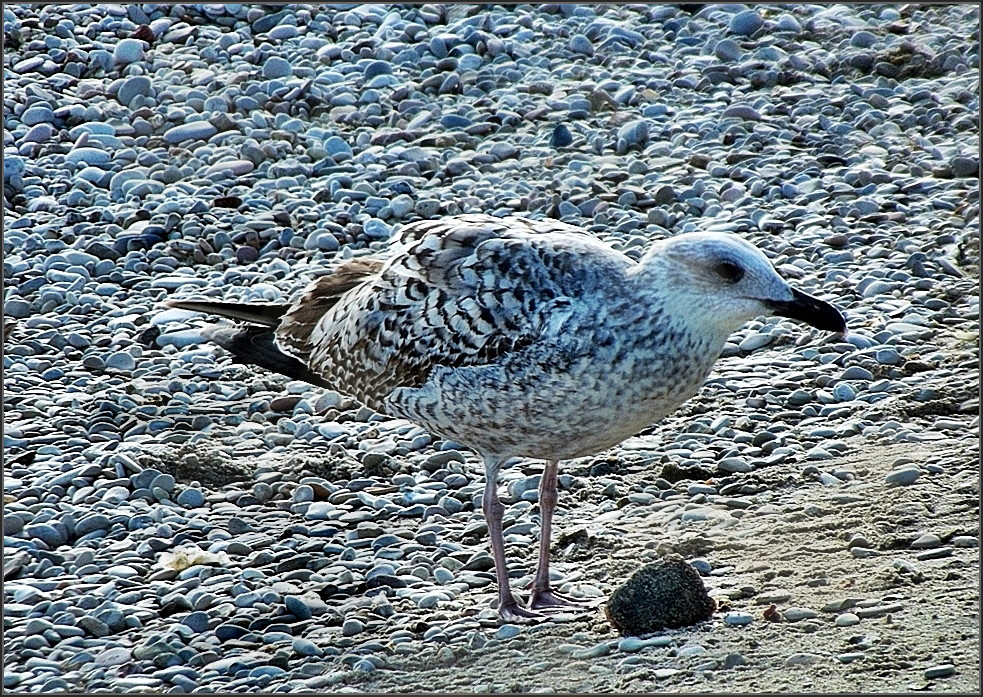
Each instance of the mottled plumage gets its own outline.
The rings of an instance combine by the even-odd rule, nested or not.
[[[563,603],[548,588],[549,521],[555,501],[556,462],[605,450],[671,412],[698,390],[729,335],[751,317],[771,313],[794,317],[830,331],[846,331],[842,317],[833,307],[790,288],[756,247],[733,235],[702,233],[682,235],[657,243],[637,263],[575,227],[557,222],[470,215],[405,225],[386,259],[353,259],[315,281],[290,305],[256,305],[174,300],[171,305],[247,321],[247,326],[212,328],[207,335],[242,359],[352,395],[376,410],[416,421],[438,435],[470,445],[485,458],[488,478],[484,501],[499,574],[500,607],[506,616],[525,616],[508,587],[501,537],[501,510],[494,479],[502,463],[516,456],[548,460],[541,487],[543,545],[531,605],[541,607]]]

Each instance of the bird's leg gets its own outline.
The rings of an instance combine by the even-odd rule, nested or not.
[[[543,617],[538,613],[532,612],[521,607],[518,603],[511,589],[509,579],[504,547],[503,524],[504,506],[499,499],[497,489],[497,475],[501,463],[497,461],[486,461],[486,480],[482,503],[483,511],[487,522],[492,549],[498,587],[498,607],[501,617],[507,621],[525,621]]]
[[[557,487],[558,461],[547,461],[539,486],[539,500],[541,521],[538,566],[532,585],[529,608],[534,610],[545,608],[576,608],[583,609],[582,605],[553,591],[550,584],[549,571],[552,518],[556,507],[558,495]]]

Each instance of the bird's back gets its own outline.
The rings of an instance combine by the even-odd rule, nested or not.
[[[437,366],[448,368],[492,364],[539,341],[557,304],[569,301],[592,303],[597,297],[618,295],[633,261],[574,227],[557,222],[473,215],[408,224],[394,244],[394,254],[380,267],[361,266],[362,276],[340,297],[321,303],[317,281],[292,305],[277,330],[277,342],[284,351],[302,360],[324,380],[378,410],[386,411],[386,397],[396,389],[422,386]]]

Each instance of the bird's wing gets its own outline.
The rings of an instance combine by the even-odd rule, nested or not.
[[[422,385],[435,366],[461,366],[492,363],[504,355],[524,348],[539,340],[550,327],[550,312],[570,299],[583,298],[604,290],[611,292],[634,262],[597,241],[583,230],[556,222],[482,216],[461,216],[440,221],[421,221],[407,226],[395,245],[397,250],[377,276],[348,292],[304,334],[303,353],[311,370],[377,409],[392,389]]]
[[[282,351],[302,362],[308,362],[313,346],[310,339],[312,332],[327,312],[347,293],[380,272],[383,267],[383,261],[377,258],[368,257],[352,259],[339,266],[333,272],[320,277],[311,282],[299,296],[294,299],[280,321],[276,334],[276,343]]]

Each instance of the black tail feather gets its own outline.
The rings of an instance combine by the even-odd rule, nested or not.
[[[219,316],[230,319],[261,325],[265,327],[276,327],[290,306],[285,303],[247,303],[191,299],[187,300],[169,300],[165,304],[170,307]]]
[[[311,370],[299,360],[284,353],[276,346],[274,332],[267,327],[234,325],[215,325],[202,330],[203,337],[221,346],[234,356],[241,363],[256,365],[276,373],[321,387],[332,388],[330,384]]]

